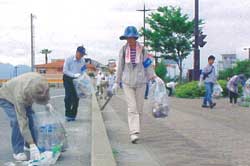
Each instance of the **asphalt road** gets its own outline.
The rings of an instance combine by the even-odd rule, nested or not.
[[[68,137],[69,147],[67,151],[62,154],[59,160],[56,165],[63,166],[90,166],[91,138],[91,117],[90,104],[90,100],[80,100],[79,110],[76,122],[65,123],[64,118],[64,89],[51,89],[51,94],[52,98],[50,102],[58,113],[58,118],[62,120],[64,123]],[[9,123],[4,112],[0,109],[0,149],[0,166],[4,166],[4,163],[13,161],[11,148],[10,141],[10,128]]]

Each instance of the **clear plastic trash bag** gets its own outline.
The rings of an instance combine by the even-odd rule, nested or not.
[[[61,152],[66,150],[68,146],[67,137],[65,129],[62,123],[59,119],[58,116],[51,105],[49,103],[47,106],[37,105],[32,109],[36,112],[33,116],[34,122],[34,127],[36,131],[36,138],[37,146],[39,149],[41,153],[46,152],[52,152],[53,156],[54,157],[58,158],[59,157]]]
[[[148,99],[150,100],[152,107],[153,105],[152,112],[153,116],[156,118],[163,118],[167,117],[169,112],[168,99],[168,94],[165,85],[164,81],[163,81],[158,77],[154,80],[149,82],[149,94]]]
[[[221,84],[215,84],[213,88],[213,92],[212,96],[216,98],[223,96],[222,95],[223,90],[221,86],[219,85]]]
[[[86,72],[84,73],[78,78],[73,80],[73,83],[75,87],[75,89],[79,98],[86,98],[91,96],[92,92],[92,84],[91,79],[87,74]]]
[[[243,89],[243,97],[246,98],[250,98],[250,79],[248,79],[245,84],[244,88]]]

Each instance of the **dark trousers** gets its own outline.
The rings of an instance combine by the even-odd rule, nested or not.
[[[73,78],[70,77],[66,75],[63,75],[63,82],[65,90],[65,100],[64,98],[65,106],[65,116],[71,118],[75,118],[77,114],[79,102],[79,99],[76,92],[73,82]]]
[[[172,96],[173,92],[173,89],[169,87],[165,87],[168,89],[169,93],[169,95],[167,96]]]
[[[146,86],[146,88],[144,98],[147,99],[149,94],[149,83],[147,81]]]
[[[233,102],[233,100],[235,105],[237,102],[238,94],[229,90],[229,96],[231,105]]]

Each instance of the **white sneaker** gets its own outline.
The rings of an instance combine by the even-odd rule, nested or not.
[[[16,154],[13,154],[14,159],[18,161],[26,161],[27,159],[27,155],[24,153],[20,153]]]
[[[136,144],[139,139],[138,135],[136,134],[132,134],[130,137],[132,143],[135,144]]]
[[[29,147],[25,146],[24,147],[24,151],[30,151]]]

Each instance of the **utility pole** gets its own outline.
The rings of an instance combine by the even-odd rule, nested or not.
[[[144,47],[145,45],[146,37],[145,36],[146,22],[146,12],[151,11],[153,10],[151,9],[146,9],[145,2],[144,4],[144,8],[143,9],[135,10],[138,11],[143,12],[143,24],[144,30],[143,28],[144,34],[143,38],[144,36],[144,42],[143,40]]]
[[[33,22],[34,16],[31,12],[30,16],[31,30],[31,71],[34,72],[35,70],[34,71],[35,67],[34,69],[35,62],[35,58],[34,43],[34,27]]]
[[[194,22],[195,20],[194,34],[195,38],[194,49],[194,62],[193,66],[194,70],[193,71],[193,80],[199,80],[200,72],[200,57],[199,42],[198,43],[199,39],[199,0],[195,0],[195,15]]]

